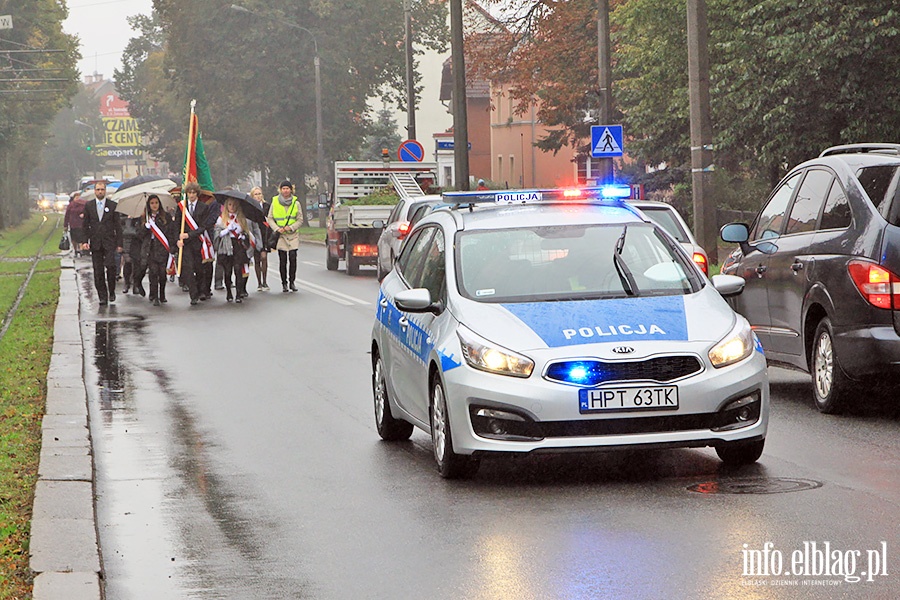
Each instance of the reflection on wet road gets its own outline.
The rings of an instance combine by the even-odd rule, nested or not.
[[[773,387],[773,416],[767,450],[759,464],[741,469],[725,469],[710,449],[538,456],[486,461],[475,480],[447,482],[436,475],[429,436],[418,430],[407,443],[380,443],[374,428],[368,351],[372,306],[338,304],[320,294],[254,294],[240,307],[217,298],[193,310],[184,295],[173,289],[168,306],[153,309],[144,298],[121,297],[103,312],[95,305],[88,270],[81,272],[85,355],[94,358],[86,369],[96,461],[98,517],[107,600],[346,598],[586,599],[601,598],[900,598],[900,582],[893,576],[872,583],[834,588],[753,586],[742,573],[742,550],[771,542],[787,555],[807,541],[827,541],[843,550],[875,548],[885,539],[891,553],[900,532],[896,518],[900,505],[898,413],[830,418],[817,414],[805,398],[809,378],[781,373]],[[378,290],[373,277],[351,277],[302,264],[301,277],[352,298],[371,298]]]

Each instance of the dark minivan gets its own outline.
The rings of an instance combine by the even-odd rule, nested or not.
[[[750,321],[770,363],[800,369],[811,374],[816,408],[825,413],[837,412],[851,403],[865,401],[868,388],[896,384],[900,370],[900,168],[900,144],[853,144],[828,148],[819,157],[793,168],[774,190],[750,227],[738,222],[722,227],[722,240],[741,244],[723,264],[722,272],[740,276],[747,282],[742,294],[730,299],[735,309]]]

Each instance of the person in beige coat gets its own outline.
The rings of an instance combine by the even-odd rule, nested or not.
[[[300,202],[293,193],[293,187],[290,181],[286,180],[280,184],[280,193],[273,197],[267,218],[267,222],[274,233],[278,234],[278,240],[275,246],[279,256],[279,265],[283,292],[296,292],[297,288],[295,284],[297,265],[297,253],[300,241],[299,229],[302,223],[302,218]]]

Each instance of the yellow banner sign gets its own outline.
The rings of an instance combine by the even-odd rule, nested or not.
[[[107,117],[102,119],[104,126],[104,140],[101,146],[109,147],[128,148],[132,148],[141,146],[141,134],[136,119],[129,117]]]

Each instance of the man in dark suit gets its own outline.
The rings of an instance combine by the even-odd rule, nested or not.
[[[122,251],[123,239],[121,222],[115,211],[117,203],[106,198],[106,181],[97,181],[94,188],[96,198],[85,204],[83,215],[83,229],[87,242],[82,245],[82,249],[91,251],[95,285],[97,290],[100,305],[105,306],[116,299],[115,292],[118,267],[117,269],[116,253]]]
[[[176,215],[176,224],[180,227],[184,223],[183,229],[178,238],[177,246],[182,249],[181,270],[181,275],[189,290],[192,306],[197,305],[201,296],[201,287],[204,283],[202,247],[203,243],[201,236],[205,233],[209,234],[209,206],[199,200],[200,186],[195,182],[188,182],[184,187],[186,200],[179,203]],[[186,203],[187,212],[183,221],[182,212]]]

